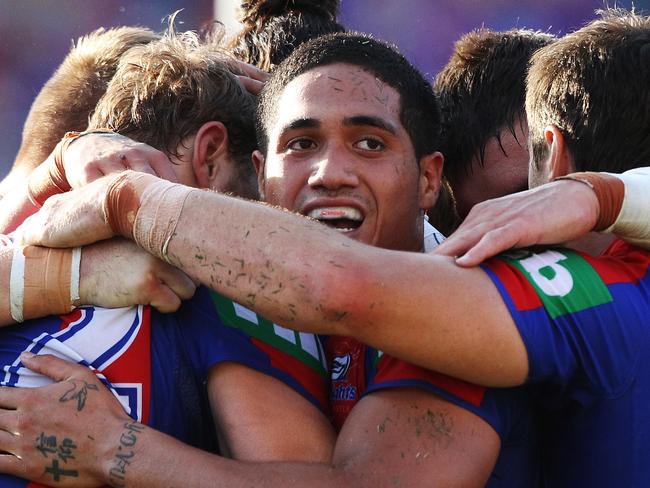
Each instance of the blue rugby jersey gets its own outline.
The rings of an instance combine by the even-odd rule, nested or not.
[[[648,271],[650,253],[617,240],[602,256],[596,258],[564,249],[556,249],[538,253],[521,252],[496,258],[484,265],[507,305],[528,351],[529,363],[529,380],[543,414],[543,476],[548,487],[573,487],[650,486],[650,415],[647,409],[650,399],[650,279]]]
[[[293,345],[287,330],[265,323],[262,318],[251,319],[256,315],[241,306],[200,287],[193,298],[185,302],[175,314],[163,314],[144,306],[115,309],[84,307],[62,316],[51,316],[0,329],[0,363],[3,373],[0,382],[1,386],[34,387],[51,383],[50,379],[24,368],[18,357],[23,350],[39,354],[51,354],[92,368],[97,376],[115,395],[132,418],[193,445],[206,449],[215,449],[216,441],[206,398],[205,385],[210,367],[224,361],[235,361],[277,378],[321,408],[328,389],[322,349],[317,338],[309,334],[296,334]],[[43,451],[55,461],[61,472],[73,468],[73,461],[58,451],[64,440],[48,436],[40,442],[47,441],[52,449]],[[269,326],[288,346],[263,334],[252,337],[240,328],[260,324]],[[0,475],[0,487],[32,487],[40,485],[6,475]],[[307,360],[305,354],[313,359],[306,367],[297,367]]]

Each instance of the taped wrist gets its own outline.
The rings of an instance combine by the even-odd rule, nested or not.
[[[650,207],[650,192],[648,188],[650,184],[650,173],[644,173],[643,170],[632,170],[617,176],[623,183],[625,188],[623,203],[619,213],[614,223],[604,231],[616,234],[620,237],[631,242],[642,245],[646,247],[650,246],[650,218],[648,218],[648,214]]]
[[[77,139],[85,135],[100,133],[114,133],[110,129],[94,129],[82,132],[67,132],[56,146],[51,156],[42,164],[35,169],[30,176],[28,182],[28,195],[31,202],[37,207],[41,207],[48,198],[53,195],[69,191],[71,187],[65,175],[64,156],[69,145]]]
[[[625,186],[621,179],[607,173],[587,172],[576,172],[555,179],[555,181],[560,180],[567,180],[578,181],[587,185],[594,191],[599,205],[599,213],[598,218],[593,230],[598,232],[603,231],[612,225],[618,217],[622,207],[625,193]]]
[[[145,250],[168,261],[167,250],[176,229],[186,198],[194,189],[169,182],[147,174],[128,171],[120,175],[108,188],[103,206],[105,219],[111,228],[114,234],[119,235],[132,239]]]
[[[56,249],[33,246],[17,246],[14,250],[10,280],[10,298],[11,316],[17,322],[53,314],[61,314],[66,313],[74,309],[74,300],[78,298],[80,253],[79,249]]]

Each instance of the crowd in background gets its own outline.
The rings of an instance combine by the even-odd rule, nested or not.
[[[161,0],[157,2],[112,0],[22,0],[0,2],[0,58],[3,68],[0,72],[0,131],[3,141],[0,151],[0,177],[6,174],[19,147],[21,128],[33,99],[68,51],[72,40],[100,26],[141,25],[160,31],[163,18],[179,8],[184,9],[179,19],[187,29],[198,29],[210,23],[214,16],[213,0]],[[604,0],[583,0],[538,2],[531,0],[401,0],[344,0],[341,4],[340,21],[351,28],[370,33],[397,44],[408,59],[431,79],[446,62],[452,51],[452,45],[462,34],[483,25],[494,30],[506,30],[513,27],[523,27],[542,30],[558,35],[571,31],[593,17],[594,10],[605,6]],[[633,4],[638,11],[647,10],[650,0],[638,0]],[[630,8],[633,2],[626,0],[616,4]]]

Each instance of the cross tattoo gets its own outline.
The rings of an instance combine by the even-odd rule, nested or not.
[[[61,476],[79,477],[78,471],[69,469],[69,470],[59,468],[59,462],[57,459],[53,459],[51,467],[45,467],[45,474],[50,474],[53,476],[53,480],[57,482],[60,481]]]

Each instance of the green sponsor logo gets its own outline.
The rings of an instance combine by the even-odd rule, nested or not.
[[[310,367],[323,377],[327,379],[327,364],[324,352],[319,338],[313,334],[295,332],[268,321],[251,310],[216,293],[211,292],[212,299],[219,317],[226,325],[240,330],[248,335],[274,347],[295,358]]]
[[[612,301],[612,296],[600,277],[592,267],[578,254],[565,249],[559,250],[550,250],[540,253],[525,252],[523,256],[518,253],[507,254],[503,257],[512,265],[522,272],[535,289],[549,315],[554,319],[559,316],[576,312]]]

